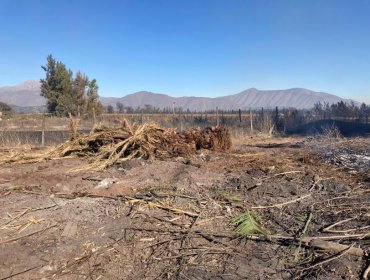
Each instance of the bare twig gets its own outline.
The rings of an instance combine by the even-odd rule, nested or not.
[[[276,177],[282,175],[290,174],[295,173],[301,173],[304,171],[286,171],[288,172],[283,172],[275,174],[272,176],[270,177]]]
[[[156,203],[152,202],[148,202],[143,200],[134,198],[127,196],[124,197],[130,202],[133,203],[138,203],[147,204],[148,206],[155,207],[172,212],[179,214],[184,214],[191,217],[195,218],[199,216],[197,213],[190,212],[182,209],[166,206]]]
[[[200,254],[197,252],[195,253],[185,253],[173,256],[164,257],[160,258],[153,258],[160,261],[162,260],[173,259],[177,259],[182,258],[186,256],[195,256]],[[203,252],[202,255],[209,254],[230,254],[229,252],[221,251],[209,251],[207,252]]]
[[[368,280],[369,279],[368,276],[370,272],[370,265],[368,265],[368,266],[364,272],[362,276],[362,279],[364,280]]]
[[[285,206],[299,201],[311,196],[311,194],[307,194],[303,196],[293,200],[282,203],[266,206],[258,206],[250,207],[253,209],[260,209],[273,208],[277,208]]]
[[[329,236],[310,236],[302,238],[302,243],[309,244],[313,240],[317,239],[322,240],[357,239],[361,239],[366,237],[370,235],[370,232],[362,234],[343,235]],[[276,235],[267,235],[269,236],[254,234],[248,235],[243,235],[243,237],[251,240],[260,241],[283,240],[295,240],[295,237],[290,236]],[[132,227],[127,227],[124,229],[131,230],[143,231],[156,232],[179,233],[187,234],[189,230],[179,229],[170,229],[154,228]],[[223,233],[219,232],[207,231],[195,230],[192,232],[198,235],[202,234],[216,237],[225,238],[234,238],[238,237],[233,233],[229,233],[225,232]]]
[[[302,173],[304,171],[286,171],[288,172],[284,172],[273,174],[272,176],[268,176],[261,178],[261,180],[265,180],[269,179],[283,175],[298,173]]]
[[[362,239],[366,237],[370,236],[370,232],[366,232],[368,233],[356,234],[338,235],[332,236],[328,236],[310,237],[305,237],[302,239],[303,241],[308,243],[309,242],[312,240],[317,239],[326,240],[330,240],[349,239]]]
[[[6,240],[0,242],[0,245],[3,244],[19,240],[20,239],[31,236],[38,233],[45,231],[51,228],[56,226],[58,224],[54,224],[52,225],[47,227],[30,233],[25,235],[10,239]]]
[[[0,280],[4,280],[9,279],[22,274],[28,272],[37,268],[42,267],[42,265],[39,265],[32,267],[22,271],[14,273],[8,276],[0,278]]]
[[[342,251],[338,254],[328,258],[324,259],[324,260],[317,263],[309,267],[302,269],[302,271],[305,271],[316,267],[332,261],[339,258],[344,255],[348,253],[354,245],[353,243],[352,245],[347,247],[346,249]]]
[[[322,240],[317,239],[313,239],[309,244],[309,246],[310,246],[328,251],[335,252],[333,253],[338,253],[348,248],[348,246],[341,244],[333,242],[330,242]],[[361,257],[364,256],[364,252],[361,248],[351,247],[348,252],[348,254],[349,254]]]
[[[25,210],[18,215],[14,217],[13,217],[8,221],[1,225],[0,227],[2,227],[18,219],[24,215],[32,209],[30,208],[26,208]],[[11,215],[9,214],[8,214],[9,216]]]
[[[335,178],[334,177],[324,178],[317,177],[319,178],[315,179],[312,185],[309,190],[310,191],[312,191],[316,186],[319,182],[331,179]]]
[[[12,218],[8,221],[1,225],[0,226],[1,227],[2,227],[14,221],[19,219],[21,217],[30,212],[32,212],[36,211],[49,209],[54,207],[59,206],[55,203],[56,204],[48,206],[36,208],[27,208],[22,212],[18,215]]]
[[[345,230],[332,230],[334,227],[349,221],[356,219],[356,217],[352,217],[354,218],[350,218],[343,220],[339,221],[327,227],[322,230],[323,232],[334,233],[345,233],[357,230],[360,230],[369,228],[370,226],[366,226],[359,228],[353,228]]]

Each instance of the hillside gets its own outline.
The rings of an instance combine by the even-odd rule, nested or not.
[[[181,107],[185,110],[189,109],[198,111],[211,110],[217,107],[224,110],[258,108],[272,108],[276,106],[283,107],[293,107],[301,109],[312,108],[316,102],[322,102],[335,103],[342,100],[349,103],[351,100],[341,98],[334,95],[322,92],[317,92],[301,88],[295,88],[283,90],[260,90],[252,88],[236,94],[214,98],[206,97],[172,97],[168,95],[155,93],[144,91],[133,93],[120,98],[116,97],[101,97],[101,101],[104,106],[110,105],[115,106],[117,102],[121,102],[126,106],[130,106],[134,108],[150,105],[160,108],[172,108],[173,104],[177,107]],[[0,101],[4,102],[12,106],[17,112],[28,112],[28,107],[32,107],[32,111],[36,111],[43,110],[45,103],[45,99],[40,96],[40,85],[38,81],[27,81],[23,83],[15,86],[0,87]]]
[[[299,88],[295,88],[284,90],[259,90],[252,88],[237,94],[213,98],[205,97],[172,97],[167,95],[154,93],[143,91],[127,95],[121,98],[111,98],[102,97],[101,100],[104,105],[111,105],[115,106],[116,102],[120,102],[126,106],[130,106],[134,108],[143,107],[147,104],[160,108],[172,107],[174,102],[176,107],[181,107],[185,110],[189,109],[199,111],[211,110],[217,107],[224,110],[258,108],[272,108],[276,106],[281,107],[294,107],[300,109],[306,109],[311,108],[318,102],[336,103],[342,100],[346,102],[352,101],[348,99],[343,99],[334,95],[322,92],[317,92],[306,89]]]
[[[27,81],[23,83],[13,86],[0,87],[0,101],[4,102],[10,105],[13,105],[21,107],[27,107],[40,106],[45,105],[45,100],[40,94],[40,85],[38,81]]]

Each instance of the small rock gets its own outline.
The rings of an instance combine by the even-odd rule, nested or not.
[[[227,205],[223,206],[223,209],[221,209],[227,213],[227,214],[231,214],[231,207]]]
[[[107,189],[113,185],[113,184],[117,182],[115,178],[106,178],[104,179],[98,183],[98,185],[94,188],[96,189],[103,188]]]

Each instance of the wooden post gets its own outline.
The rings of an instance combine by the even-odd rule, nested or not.
[[[253,116],[251,108],[250,109],[250,125],[251,133],[253,133]]]
[[[41,146],[44,147],[45,145],[45,121],[46,115],[44,112],[42,120],[42,129],[41,142]]]
[[[183,127],[182,116],[182,111],[180,108],[179,112],[180,126],[180,131],[183,131]]]
[[[216,107],[216,125],[218,128],[219,124],[219,120],[218,107]]]
[[[239,118],[240,124],[242,122],[241,113],[241,109],[239,109]]]
[[[174,129],[176,127],[175,118],[175,102],[173,102],[172,107],[172,125]]]
[[[95,107],[92,108],[93,112],[93,127],[95,127],[96,123],[96,114]]]

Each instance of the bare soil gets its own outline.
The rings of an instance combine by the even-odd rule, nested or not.
[[[370,143],[369,138],[360,138],[355,140],[337,139],[267,138],[255,136],[236,140],[232,152],[226,153],[203,151],[190,158],[179,158],[163,161],[133,160],[103,171],[70,172],[74,167],[87,163],[82,159],[59,159],[30,164],[12,164],[1,166],[0,174],[0,279],[269,279],[361,279],[369,263],[370,211],[369,170],[366,166]],[[238,236],[230,220],[248,209],[252,210],[258,217],[263,227],[269,231],[269,236],[258,235]],[[337,251],[319,249],[308,242],[307,237],[345,245],[345,250]],[[350,157],[348,164],[341,156],[341,151],[362,155]],[[362,249],[363,255],[350,254],[350,247]]]

